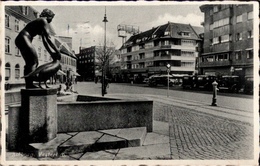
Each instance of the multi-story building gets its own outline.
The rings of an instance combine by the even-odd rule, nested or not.
[[[24,28],[27,23],[37,18],[38,16],[38,12],[32,8],[28,6],[5,6],[5,65],[5,81],[9,83],[10,84],[20,84],[24,83],[24,79],[20,78],[23,76],[23,70],[25,63],[21,55],[19,50],[16,46],[14,41],[19,32]],[[43,49],[44,48],[39,45],[39,38],[36,38],[33,43],[36,49],[40,54],[39,55],[39,64],[43,61],[48,60],[47,54],[42,55]]]
[[[77,58],[72,50],[72,37],[62,36],[57,36],[62,42],[66,43],[67,47],[70,51],[71,52],[73,52],[73,54],[71,55],[62,54],[61,59],[61,70],[67,75],[57,74],[59,75],[57,79],[59,79],[60,82],[64,82],[69,80],[68,79],[75,81],[76,76],[79,76],[77,72]]]
[[[253,76],[253,5],[244,4],[234,5],[236,4],[228,4],[224,5],[204,5],[200,6],[200,10],[204,13],[204,37],[203,52],[199,59],[199,66],[201,74],[209,74],[218,76],[225,75],[238,75],[243,78],[246,76]]]
[[[79,80],[82,81],[94,80],[97,76],[101,76],[101,62],[100,60],[103,53],[104,46],[90,46],[92,47],[84,48],[80,48],[79,54],[76,55],[78,59],[77,66],[77,71],[79,74],[80,75]],[[110,50],[109,53],[107,51],[107,55],[109,56],[108,63],[111,64],[111,63],[109,60],[111,60],[115,53],[115,48],[113,47],[108,47],[106,48]],[[109,67],[106,72],[107,72],[106,75],[108,75]]]
[[[191,26],[190,24],[184,24],[168,22],[167,24],[161,25],[144,32],[131,36],[123,45],[120,49],[121,51],[121,60],[122,58],[121,69],[123,74],[123,78],[126,82],[131,79],[140,80],[153,74],[167,74],[167,69],[166,65],[170,64],[171,66],[169,70],[170,74],[195,74],[196,58],[198,55],[198,48],[202,40],[199,36],[203,28]]]
[[[25,27],[27,23],[38,18],[39,12],[29,6],[5,6],[5,65],[5,80],[7,84],[13,85],[24,84],[24,79],[22,78],[23,74],[24,68],[25,63],[18,48],[16,46],[14,41],[20,31]],[[41,36],[36,36],[33,41],[33,44],[36,50],[38,55],[39,65],[40,65],[53,60],[45,48],[42,42]],[[61,63],[62,67],[65,71],[69,69],[76,72],[76,57],[74,56],[70,57],[66,55],[62,54]],[[56,35],[53,29],[50,30],[51,35]],[[69,45],[70,42],[64,41]],[[63,40],[64,37],[58,37]]]

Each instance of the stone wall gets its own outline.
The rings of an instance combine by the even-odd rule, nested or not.
[[[107,101],[85,102],[62,103],[58,103],[58,132],[65,132],[86,131],[90,131],[106,129],[126,128],[137,127],[147,127],[147,132],[152,132],[153,120],[153,101],[147,101],[145,100],[141,101],[118,100],[114,101]]]

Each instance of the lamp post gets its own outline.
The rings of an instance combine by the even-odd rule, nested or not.
[[[105,13],[103,23],[104,21],[104,56],[103,54],[104,61],[102,65],[102,89],[101,87],[102,91],[102,96],[104,96],[106,91],[105,78],[105,69],[107,61],[106,58],[106,24],[108,21],[106,15],[106,6],[105,8]]]
[[[166,65],[167,69],[167,78],[168,76],[167,83],[167,88],[168,86],[167,91],[167,97],[169,97],[169,77],[171,65],[169,64]]]

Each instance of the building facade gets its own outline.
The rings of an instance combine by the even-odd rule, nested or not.
[[[5,65],[5,80],[7,84],[13,85],[24,84],[24,79],[20,77],[24,76],[23,75],[25,62],[19,50],[15,44],[15,39],[20,31],[26,26],[29,22],[38,18],[39,12],[29,6],[5,6]],[[51,57],[45,48],[42,42],[41,36],[36,36],[33,40],[33,44],[36,50],[38,55],[39,65],[52,61]],[[66,55],[62,54],[61,64],[62,68],[65,72],[70,69],[76,72],[76,57],[70,57]],[[51,28],[50,34],[55,36],[55,32]],[[59,37],[62,41],[64,37]],[[61,82],[63,79],[61,75]],[[70,41],[72,40],[70,37]],[[68,44],[70,43],[72,42],[68,42]]]
[[[79,54],[76,55],[78,59],[77,64],[77,71],[79,74],[80,75],[79,80],[82,81],[92,81],[97,77],[101,76],[102,75],[101,62],[101,56],[103,56],[104,48],[104,46],[90,46],[92,47],[84,48],[80,48]],[[107,49],[106,53],[109,57],[108,58],[108,67],[106,70],[106,75],[109,77],[111,77],[110,67],[113,62],[114,64],[113,57],[114,57],[116,52],[114,47],[107,47]]]
[[[23,76],[23,70],[25,63],[21,55],[19,50],[16,46],[14,41],[19,32],[25,27],[27,23],[37,18],[38,16],[38,12],[32,8],[28,6],[5,6],[5,65],[5,77],[5,81],[9,83],[10,84],[20,84],[24,83],[24,79],[20,78]],[[35,38],[34,43],[33,43],[36,49],[36,51],[40,52],[39,57],[39,63],[43,62],[44,60],[48,61],[49,59],[45,53],[42,46],[39,45],[40,39],[41,38]]]
[[[80,81],[94,80],[95,76],[96,63],[95,62],[95,55],[96,47],[94,46],[90,46],[92,47],[84,48],[80,48],[79,54],[76,55],[78,59],[77,64],[77,71],[79,74],[80,75],[79,80]]]
[[[137,80],[141,81],[145,77],[155,74],[167,74],[167,69],[166,65],[170,64],[169,74],[193,74],[197,71],[195,70],[196,64],[196,59],[198,56],[199,51],[198,46],[199,48],[201,41],[202,41],[198,34],[202,31],[202,27],[194,27],[189,24],[184,24],[168,22],[167,24],[161,25],[144,32],[131,36],[123,45],[120,49],[121,53],[121,67],[123,78],[126,81],[132,80],[137,81]]]
[[[218,76],[227,75],[237,75],[243,78],[246,77],[253,77],[253,5],[248,5],[242,4],[238,5],[232,4],[234,5],[204,5],[200,6],[200,10],[204,13],[204,35],[203,52],[199,59],[199,68],[201,74],[209,74]]]

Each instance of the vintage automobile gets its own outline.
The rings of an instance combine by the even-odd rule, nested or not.
[[[197,76],[193,75],[189,75],[187,76],[183,76],[183,80],[182,85],[183,89],[190,88],[188,89],[192,89],[196,87],[197,85],[196,86],[197,82]]]
[[[207,90],[212,90],[213,87],[212,84],[216,79],[216,76],[210,75],[198,75],[197,77],[197,81],[196,88]]]
[[[161,85],[168,86],[168,85],[167,81],[169,77],[169,86],[173,86],[174,84],[173,76],[169,75],[153,75],[149,77],[148,84],[150,86],[154,86]]]
[[[220,77],[220,79],[218,81],[218,87],[219,91],[225,91],[238,93],[242,87],[242,82],[240,77],[236,75],[227,75]]]
[[[253,77],[245,77],[245,80],[244,93],[249,94],[253,94],[254,79]]]

